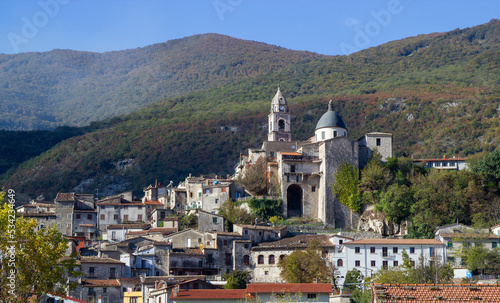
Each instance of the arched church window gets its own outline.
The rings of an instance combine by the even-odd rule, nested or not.
[[[285,121],[281,119],[280,119],[278,123],[279,123],[279,131],[284,131],[285,129]]]
[[[343,260],[342,259],[338,259],[337,262],[337,267],[343,267]]]

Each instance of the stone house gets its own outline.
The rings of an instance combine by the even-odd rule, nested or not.
[[[224,231],[225,223],[225,219],[223,216],[216,214],[207,212],[200,209],[196,209],[190,213],[192,213],[196,216],[198,224],[198,231],[203,232],[220,231]]]
[[[157,242],[153,241],[149,243],[138,243],[132,247],[129,251],[123,252],[120,256],[120,261],[125,264],[124,272],[124,276],[129,277],[139,277],[140,275],[153,276],[164,276],[169,274],[169,258],[168,256],[172,246],[166,242]]]
[[[241,235],[243,239],[247,239],[254,243],[278,240],[284,237],[287,233],[287,226],[279,226],[257,225],[251,225],[233,224],[233,231]]]
[[[123,303],[123,298],[120,283],[118,279],[109,279],[105,280],[97,279],[90,279],[86,280],[83,280],[81,284],[77,288],[78,293],[74,294],[78,296],[83,300],[90,303],[90,302],[99,303],[97,302],[106,303]]]
[[[324,235],[296,235],[298,236],[284,238],[276,241],[259,243],[251,248],[250,254],[244,256],[244,264],[247,264],[243,268],[252,272],[252,283],[284,282],[280,275],[281,270],[278,266],[278,262],[286,256],[297,250],[305,250],[313,241],[317,242],[318,246],[323,252],[324,258],[331,259],[335,253],[335,246],[330,236]]]
[[[75,210],[82,211],[91,211],[95,209],[94,195],[85,194],[64,193],[58,193],[54,201],[58,231],[68,236],[78,235],[74,233],[93,233],[91,226],[84,226],[80,227],[79,224],[95,224],[94,219],[88,220],[88,217],[76,221]]]
[[[153,210],[152,211],[150,215],[151,219],[150,222],[153,227],[168,227],[172,228],[173,227],[178,228],[179,226],[178,221],[178,217],[170,217],[175,213],[172,209],[164,207],[158,207]]]
[[[97,204],[97,213],[98,227],[101,233],[105,232],[108,225],[112,224],[131,223],[144,223],[147,219],[147,205],[138,201],[132,201],[125,199],[123,195],[120,195],[111,197],[100,200]]]
[[[17,212],[18,216],[22,216],[23,218],[36,220],[37,224],[37,225],[34,230],[37,230],[49,227],[57,226],[57,223],[56,216],[55,212],[39,212],[41,213],[33,212]]]
[[[106,230],[103,234],[103,240],[111,242],[119,242],[125,240],[126,236],[129,232],[146,230],[150,228],[150,225],[146,223],[126,223],[124,224],[112,224],[108,225]]]
[[[114,279],[123,277],[125,263],[114,259],[109,258],[97,257],[82,257],[79,261],[80,265],[80,269],[87,280],[94,279]]]

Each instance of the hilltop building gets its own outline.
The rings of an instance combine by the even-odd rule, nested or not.
[[[331,185],[335,182],[334,176],[340,164],[344,162],[359,168],[364,166],[373,150],[377,149],[384,161],[392,156],[392,134],[376,132],[366,134],[358,140],[348,139],[348,128],[339,113],[334,110],[332,100],[328,105],[328,109],[318,121],[315,130],[314,136],[305,141],[292,141],[290,114],[287,101],[279,86],[277,92],[272,100],[270,113],[268,117],[269,136],[260,149],[249,149],[248,155],[242,156],[236,174],[245,175],[245,168],[261,159],[267,162],[268,177],[270,181],[278,184],[280,194],[283,199],[283,217],[303,216],[320,219],[326,224],[338,227],[349,227],[349,210],[337,201],[331,190]]]

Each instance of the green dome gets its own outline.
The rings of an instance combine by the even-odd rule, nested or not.
[[[334,127],[347,129],[344,122],[342,118],[338,113],[333,110],[333,104],[331,100],[328,107],[328,111],[322,115],[317,124],[315,129],[326,128],[330,128]]]

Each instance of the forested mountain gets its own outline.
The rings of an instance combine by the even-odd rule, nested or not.
[[[317,121],[326,108],[329,99],[333,99],[335,108],[344,117],[351,138],[356,139],[366,132],[381,131],[394,133],[395,151],[397,155],[406,154],[417,157],[441,157],[445,154],[464,156],[495,149],[500,142],[500,73],[500,21],[493,20],[486,24],[461,30],[417,36],[392,42],[347,56],[319,56],[312,54],[289,55],[290,59],[273,70],[259,73],[259,63],[252,64],[254,73],[220,81],[218,86],[165,99],[133,113],[105,120],[80,129],[85,134],[67,139],[44,153],[5,174],[3,185],[34,196],[43,192],[49,197],[59,191],[78,191],[93,192],[98,188],[101,194],[132,188],[138,193],[142,188],[157,179],[165,182],[182,180],[188,174],[216,173],[225,175],[232,172],[240,153],[251,147],[258,147],[267,136],[267,114],[278,82],[289,102],[292,119],[292,136],[299,140],[312,136]],[[191,73],[183,70],[186,82],[201,88],[202,84],[190,79]],[[217,35],[190,37],[210,43],[210,39],[220,39]],[[134,91],[134,82],[123,84],[128,91]],[[250,42],[224,37],[237,44]],[[145,90],[149,86],[141,82],[139,86]],[[161,89],[154,85],[150,90]],[[260,58],[256,52],[254,59]]]
[[[67,50],[56,50],[40,53],[26,53],[11,55],[0,55],[0,112],[0,129],[18,130],[51,129],[61,125],[72,126],[83,126],[93,122],[132,112],[154,102],[195,91],[216,87],[243,79],[283,68],[301,60],[318,58],[322,56],[309,52],[294,51],[257,42],[242,40],[216,34],[204,34],[170,41],[141,48],[114,52],[96,53]]]

